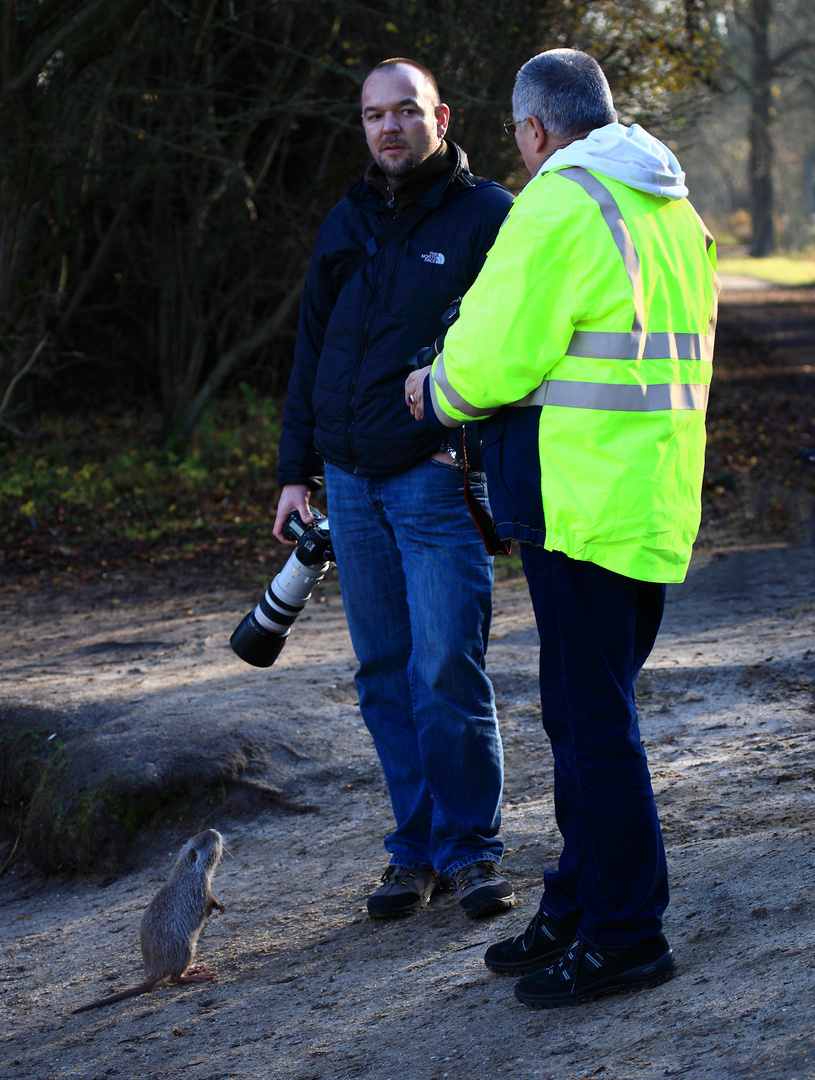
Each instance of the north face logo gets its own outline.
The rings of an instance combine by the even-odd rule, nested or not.
[[[443,265],[445,262],[445,257],[443,253],[435,252],[429,252],[421,255],[421,259],[426,262],[439,265]]]

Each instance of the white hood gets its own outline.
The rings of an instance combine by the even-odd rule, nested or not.
[[[537,175],[566,166],[579,166],[623,183],[632,188],[663,197],[678,199],[687,197],[688,190],[684,183],[685,175],[671,150],[637,124],[626,127],[616,122],[593,130],[585,139],[574,142],[558,150],[543,163]]]

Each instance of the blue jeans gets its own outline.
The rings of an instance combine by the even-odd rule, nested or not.
[[[641,744],[634,695],[634,682],[656,639],[664,606],[665,586],[623,577],[596,565],[523,543],[521,551],[541,641],[540,676],[543,725],[553,749],[555,814],[564,842],[557,869],[545,870],[541,909],[558,918],[583,912],[579,935],[599,947],[630,947],[661,931],[668,895],[666,860],[645,752]]]
[[[499,838],[503,769],[503,756],[491,684],[484,670],[491,612],[492,563],[464,505],[462,475],[456,467],[432,460],[384,480],[356,476],[326,464],[325,473],[332,540],[352,642],[359,663],[356,678],[362,716],[373,738],[389,790],[396,826],[384,842],[394,864],[450,873],[482,858],[499,862],[504,848]]]

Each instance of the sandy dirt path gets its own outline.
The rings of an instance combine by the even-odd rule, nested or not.
[[[514,1001],[513,981],[488,974],[481,960],[488,943],[523,929],[536,908],[541,872],[559,848],[551,804],[551,758],[540,724],[536,685],[537,637],[523,583],[499,584],[489,661],[505,743],[504,867],[520,898],[516,911],[490,922],[466,921],[451,894],[436,896],[427,910],[403,922],[376,924],[367,919],[364,902],[386,862],[381,843],[390,821],[386,792],[356,704],[351,650],[337,592],[312,601],[275,668],[261,672],[236,662],[226,643],[248,597],[226,591],[177,601],[105,601],[95,612],[17,599],[2,610],[0,664],[5,700],[93,715],[102,732],[141,733],[142,767],[162,768],[161,732],[194,749],[205,731],[212,745],[253,745],[258,778],[310,812],[241,806],[240,801],[142,833],[130,872],[105,879],[41,879],[21,862],[0,879],[1,1076],[6,1080],[134,1078],[329,1080],[476,1077],[641,1080],[667,1076],[801,1080],[815,1076],[815,756],[811,739],[815,720],[815,551],[809,547],[736,550],[698,556],[685,586],[671,588],[663,631],[639,684],[642,725],[664,828],[673,892],[665,929],[679,961],[675,980],[642,994],[610,997],[576,1009],[533,1012]],[[215,984],[168,989],[77,1017],[70,1009],[141,980],[137,922],[187,837],[204,825],[220,829],[229,849],[214,882],[227,914],[212,917],[198,948],[201,964],[220,973]]]

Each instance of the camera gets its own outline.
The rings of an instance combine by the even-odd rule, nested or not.
[[[297,546],[282,569],[270,584],[264,596],[254,609],[245,616],[230,638],[230,645],[239,658],[256,667],[269,667],[276,661],[286,642],[292,625],[310,597],[314,588],[323,578],[334,562],[327,517],[312,507],[313,523],[305,525],[296,510],[288,515],[282,528],[283,535],[289,540],[296,541]]]
[[[442,352],[444,340],[448,329],[458,318],[462,297],[458,297],[450,305],[441,316],[441,322],[444,328],[432,345],[420,349],[408,362],[408,367],[415,371],[432,363],[438,355]]]

